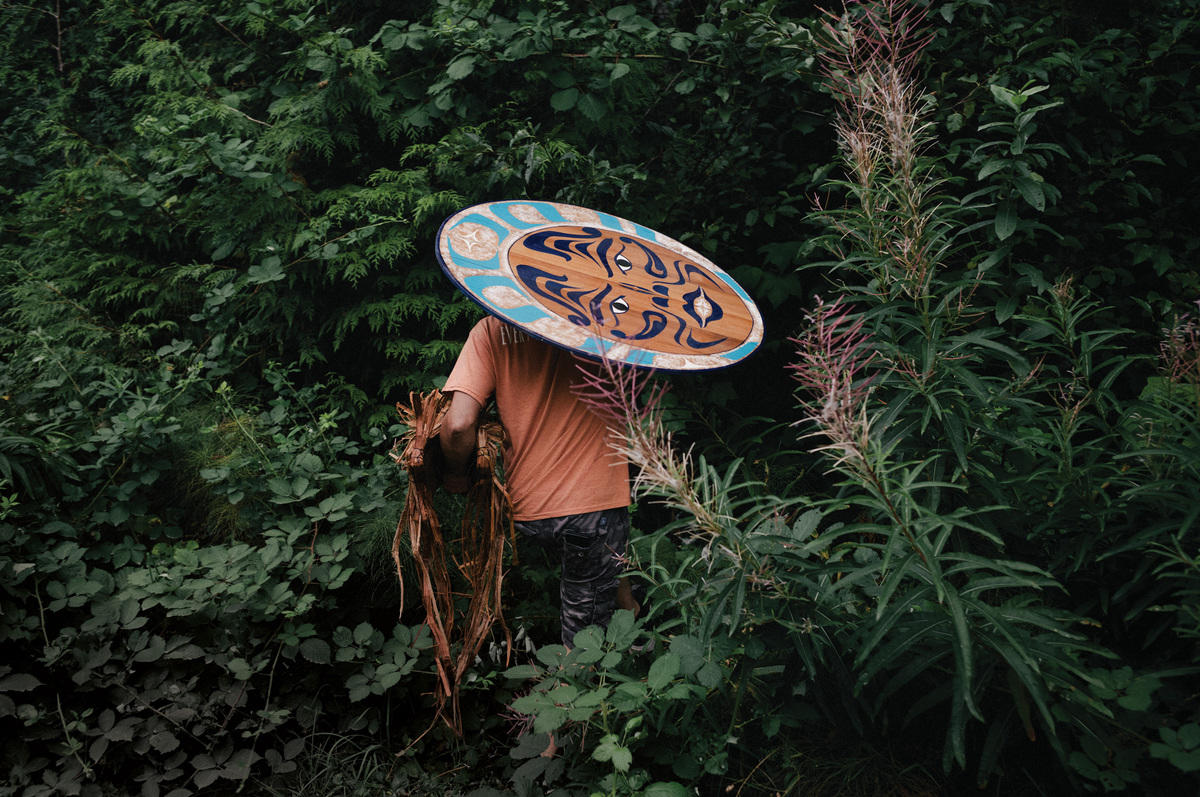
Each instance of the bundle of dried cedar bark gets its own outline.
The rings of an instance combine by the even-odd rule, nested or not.
[[[442,418],[448,403],[439,390],[424,395],[410,394],[410,406],[397,403],[397,411],[409,431],[396,442],[391,455],[408,473],[409,483],[405,506],[393,541],[392,554],[401,583],[403,604],[403,570],[400,553],[405,535],[409,540],[433,644],[439,679],[437,698],[438,714],[457,732],[462,733],[457,694],[460,682],[497,621],[505,633],[506,651],[512,649],[511,635],[503,619],[500,602],[503,573],[503,550],[506,536],[513,536],[511,504],[499,475],[500,454],[505,434],[499,422],[480,423],[477,442],[475,479],[467,493],[461,532],[461,560],[456,564],[469,590],[469,604],[464,618],[461,641],[455,641],[454,591],[447,561],[446,545],[433,501],[434,492],[441,482],[441,455],[438,437]]]

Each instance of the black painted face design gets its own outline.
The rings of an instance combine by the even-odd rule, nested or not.
[[[678,252],[630,234],[586,226],[561,225],[531,232],[517,240],[509,249],[508,258],[516,277],[543,308],[581,327],[590,327],[598,336],[655,351],[686,354],[718,354],[734,349],[746,340],[754,325],[741,297],[717,275]]]

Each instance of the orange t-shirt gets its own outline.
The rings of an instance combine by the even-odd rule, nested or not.
[[[626,506],[630,504],[629,465],[610,445],[612,437],[607,423],[580,401],[570,389],[578,376],[578,361],[571,353],[538,339],[490,315],[474,326],[442,392],[462,391],[484,406],[493,393],[509,440],[503,453],[507,487],[513,503],[515,521],[528,521]]]

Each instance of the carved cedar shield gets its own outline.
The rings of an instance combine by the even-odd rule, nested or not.
[[[444,221],[437,239],[437,257],[448,276],[486,311],[542,339],[590,357],[665,371],[696,371],[723,368],[744,359],[760,345],[763,332],[762,317],[752,299],[728,274],[694,250],[656,231],[607,213],[549,201],[511,200],[479,204],[457,212]]]

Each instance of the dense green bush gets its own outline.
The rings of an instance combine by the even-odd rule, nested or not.
[[[207,376],[212,368],[180,343],[160,350],[155,367],[137,371],[85,360],[68,372],[54,347],[23,373],[28,388],[5,397],[3,470],[17,476],[0,517],[4,666],[0,684],[0,715],[7,727],[5,794],[100,793],[96,783],[139,783],[143,793],[192,793],[219,780],[239,781],[293,771],[321,729],[382,731],[389,705],[425,705],[418,686],[427,639],[423,629],[343,596],[374,588],[383,608],[396,605],[390,580],[371,576],[386,550],[399,501],[396,468],[382,452],[368,453],[336,431],[346,413],[335,408],[339,395],[318,385],[295,389],[282,372],[267,373],[276,397],[259,408]]]
[[[649,489],[679,511],[676,525],[641,540],[641,560],[657,601],[677,614],[651,663],[605,673],[604,649],[581,655],[601,667],[601,676],[572,677],[571,660],[540,675],[540,691],[513,704],[536,714],[534,729],[554,730],[572,718],[595,726],[591,758],[613,764],[609,793],[634,793],[657,775],[691,783],[704,771],[751,782],[762,789],[835,794],[828,770],[789,773],[779,751],[803,755],[805,737],[830,732],[880,748],[900,734],[915,748],[941,747],[943,767],[1005,794],[1026,790],[1138,789],[1165,794],[1200,766],[1195,743],[1198,708],[1185,685],[1194,677],[1195,549],[1195,327],[1185,319],[1164,344],[1164,376],[1143,377],[1143,398],[1118,388],[1124,372],[1154,373],[1154,354],[1127,351],[1128,333],[1067,274],[1022,298],[1005,290],[1015,251],[1005,242],[1022,228],[1010,204],[1013,196],[1044,212],[1049,189],[1027,183],[1061,148],[1039,141],[1036,120],[1056,103],[1033,104],[1044,86],[1014,92],[994,83],[973,157],[992,186],[960,189],[933,138],[933,100],[913,84],[912,51],[923,46],[911,5],[878,2],[827,27],[829,87],[841,101],[837,125],[846,178],[832,185],[846,203],[820,212],[831,233],[818,242],[835,259],[825,264],[836,300],[821,301],[808,313],[793,366],[811,446],[824,454],[833,479],[829,493],[777,498],[739,475],[672,455],[660,408],[636,408],[637,383],[626,378],[623,397],[599,396],[628,419],[627,449]],[[668,565],[659,558],[674,533],[693,544]],[[666,762],[654,751],[681,726],[688,730]],[[699,699],[674,710],[669,701],[692,690]],[[1024,224],[1027,237],[1047,228],[1041,221]]]
[[[0,68],[0,726],[5,794],[368,793],[763,793],[1026,792],[1187,790],[1200,763],[1200,720],[1193,689],[1200,595],[1196,232],[1197,4],[1157,0],[1127,17],[1117,5],[1036,0],[854,3],[828,17],[808,3],[674,0],[600,7],[576,2],[386,4],[91,0],[62,7],[2,6]],[[506,601],[519,650],[491,646],[466,681],[464,739],[433,723],[431,662],[412,590],[403,606],[388,548],[404,494],[403,474],[388,460],[399,393],[437,386],[476,312],[440,275],[431,247],[440,219],[465,204],[509,196],[555,199],[607,208],[683,240],[725,266],[762,304],[768,333],[760,354],[742,366],[633,403],[642,383],[613,375],[641,474],[634,558],[650,596],[648,617],[621,616],[568,651],[553,644],[552,568],[531,555],[510,571]],[[899,67],[904,103],[887,118],[889,65]],[[919,26],[877,15],[922,10]],[[562,744],[557,759],[541,758],[549,732]]]

